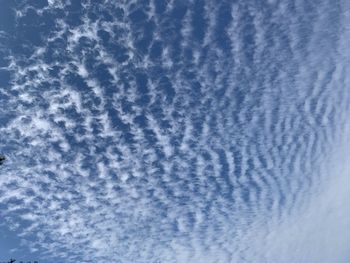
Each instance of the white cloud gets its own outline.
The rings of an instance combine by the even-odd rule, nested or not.
[[[228,5],[223,2],[205,1],[204,12],[205,26],[203,43],[193,44],[194,18],[193,2],[168,1],[163,15],[156,14],[158,2],[152,0],[145,23],[150,19],[155,23],[150,46],[157,40],[162,42],[161,62],[151,60],[151,56],[138,50],[137,42],[143,34],[135,31],[129,15],[140,7],[138,1],[106,1],[102,4],[85,1],[81,26],[69,26],[64,19],[57,20],[49,38],[29,56],[9,56],[13,81],[9,90],[3,92],[8,99],[1,113],[11,112],[7,126],[1,126],[0,130],[9,161],[2,168],[0,204],[9,204],[0,215],[8,214],[8,227],[19,231],[23,241],[35,236],[39,241],[27,245],[33,250],[72,262],[87,262],[92,259],[128,262],[303,262],[346,262],[349,224],[346,203],[348,192],[347,168],[348,144],[346,140],[349,96],[345,87],[350,82],[346,74],[349,62],[346,51],[348,40],[348,14],[344,5],[340,9],[326,1],[304,14],[302,2],[296,1],[296,15],[291,15],[292,7],[281,2],[272,3],[264,9],[244,2]],[[113,49],[104,46],[98,35],[100,28],[109,33],[112,42],[125,48],[130,58],[121,63],[117,61]],[[179,5],[189,10],[179,24],[183,30],[171,32],[173,25],[166,19]],[[112,14],[112,21],[90,20],[86,12],[116,11],[125,12],[123,19]],[[112,87],[104,86],[105,77],[95,76],[93,66],[104,65],[111,79]],[[147,93],[140,93],[134,72],[147,73]],[[38,15],[64,8],[69,2],[49,1],[49,6],[38,11]],[[67,80],[68,73],[78,74],[88,86],[87,90]],[[64,62],[46,60],[51,48],[59,42],[63,46],[53,48]],[[92,47],[78,51],[81,37],[88,39]],[[230,21],[219,20],[225,11],[232,16]],[[340,30],[328,36],[327,24]],[[21,220],[29,221],[29,226],[21,231]],[[170,81],[169,87],[163,85],[165,76]],[[138,103],[148,95],[150,102]],[[337,20],[330,14],[342,13]],[[226,48],[221,47],[225,41],[230,45]],[[141,118],[145,123],[145,127],[139,124]],[[27,7],[17,12],[24,14]],[[4,191],[12,186],[14,191]]]

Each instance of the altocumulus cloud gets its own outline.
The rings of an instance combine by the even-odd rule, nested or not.
[[[94,260],[102,262],[308,262],[344,263],[350,261],[350,212],[347,203],[350,185],[348,159],[350,147],[349,96],[349,4],[347,0],[217,1],[212,0],[168,1],[151,0],[113,1],[5,1],[1,2],[0,35],[0,127],[2,151],[8,155],[8,161],[1,169],[0,185],[1,231],[12,230],[22,239],[17,251],[25,248],[37,253],[46,262],[90,262]]]

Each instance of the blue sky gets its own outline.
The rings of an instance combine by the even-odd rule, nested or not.
[[[265,0],[234,1],[194,0],[63,1],[59,0],[0,0],[0,114],[1,152],[7,156],[7,161],[0,169],[0,262],[12,257],[21,260],[37,260],[41,262],[193,262],[344,263],[349,262],[350,227],[349,192],[350,109],[349,68],[349,3],[345,0]]]

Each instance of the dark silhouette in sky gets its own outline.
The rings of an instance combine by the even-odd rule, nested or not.
[[[1,155],[0,156],[0,165],[1,165],[5,162],[6,158],[5,156]]]

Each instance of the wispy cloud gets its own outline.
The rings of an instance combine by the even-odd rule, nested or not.
[[[46,5],[34,8],[30,0],[16,7],[16,28],[29,31],[24,22],[32,16],[51,27],[42,31],[42,40],[31,44],[28,38],[24,50],[7,47],[8,70],[11,76],[10,85],[0,87],[2,110],[6,124],[0,126],[1,139],[9,161],[1,168],[0,187],[0,214],[9,229],[16,230],[26,246],[48,258],[58,258],[67,262],[96,260],[119,262],[348,262],[349,256],[345,246],[350,237],[347,205],[347,167],[349,98],[347,70],[350,64],[345,45],[349,39],[347,4],[343,1],[318,1],[314,3],[279,1],[254,2],[206,1],[105,1],[100,4],[91,1],[65,2],[52,0]]]

